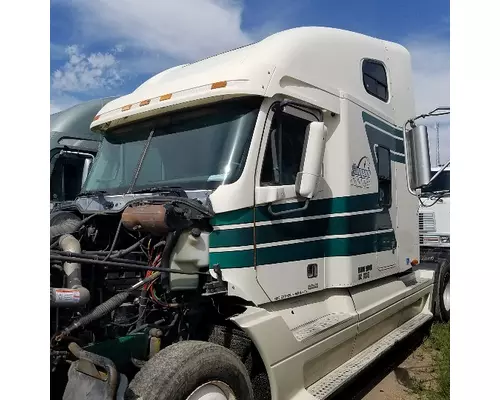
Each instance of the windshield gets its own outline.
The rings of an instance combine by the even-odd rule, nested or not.
[[[429,185],[422,189],[422,193],[428,193],[437,192],[450,191],[450,170],[444,170],[436,179],[432,181]],[[432,176],[433,176],[439,171],[433,171]]]
[[[213,189],[222,184],[232,183],[238,179],[243,169],[262,98],[251,98],[225,101],[206,106],[165,115],[143,122],[120,128],[105,134],[99,151],[84,187],[84,191],[100,191],[123,193],[129,190],[150,134],[154,133],[141,165],[133,191],[150,187],[173,186],[185,189]]]

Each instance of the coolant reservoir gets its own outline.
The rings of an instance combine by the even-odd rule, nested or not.
[[[197,272],[202,267],[206,267],[209,265],[208,234],[203,232],[198,236],[186,231],[180,236],[172,254],[170,268],[191,272]],[[170,289],[174,291],[187,290],[193,290],[198,288],[199,282],[199,275],[189,275],[170,273]]]

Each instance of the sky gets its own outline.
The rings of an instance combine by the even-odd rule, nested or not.
[[[440,0],[422,0],[412,7],[407,7],[408,3],[400,0],[367,1],[363,0],[174,0],[51,0],[51,67],[50,71],[51,89],[51,114],[88,99],[127,94],[153,75],[172,66],[189,62],[259,40],[278,31],[299,26],[326,26],[349,30],[400,43],[407,47],[412,55],[416,109],[418,114],[429,111],[438,106],[449,106],[450,88],[449,2]],[[440,119],[440,159],[442,164],[449,159],[449,118]],[[435,118],[429,126],[431,142],[431,161],[436,165],[436,151]]]

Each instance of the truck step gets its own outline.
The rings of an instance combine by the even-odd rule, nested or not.
[[[319,400],[326,399],[343,386],[367,367],[374,361],[385,353],[397,343],[405,338],[422,326],[428,321],[432,319],[432,314],[421,313],[411,319],[342,365],[312,385],[307,388],[308,392]]]

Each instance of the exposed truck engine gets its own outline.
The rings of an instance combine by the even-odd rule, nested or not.
[[[160,337],[170,343],[182,340],[206,340],[211,333],[207,330],[219,321],[224,326],[224,318],[232,313],[221,309],[236,306],[226,297],[216,297],[226,292],[224,283],[208,273],[208,255],[205,251],[207,234],[211,231],[210,218],[214,215],[209,205],[188,197],[181,189],[157,197],[143,198],[128,203],[123,212],[113,214],[97,213],[86,216],[68,211],[56,212],[51,216],[51,360],[54,371],[69,357],[68,344],[77,344],[83,349],[109,346],[112,351],[121,351],[124,364],[133,359],[137,368],[159,350]],[[113,342],[113,338],[119,338],[120,346]]]

